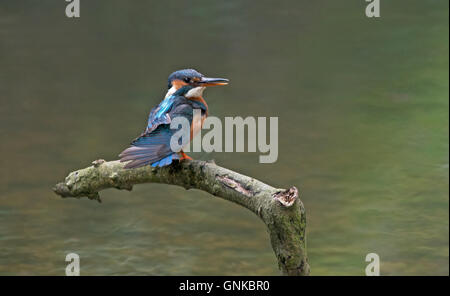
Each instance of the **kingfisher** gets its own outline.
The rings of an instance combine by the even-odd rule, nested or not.
[[[177,129],[170,129],[170,123],[177,117],[183,117],[187,119],[190,124],[190,141],[199,130],[193,122],[193,113],[194,109],[199,109],[201,113],[200,129],[208,114],[208,106],[203,96],[203,92],[207,86],[227,85],[230,80],[222,78],[209,78],[193,69],[184,69],[173,72],[168,78],[168,90],[163,100],[155,107],[150,112],[147,126],[141,135],[131,142],[131,146],[123,151],[119,156],[121,162],[127,162],[124,167],[127,168],[135,168],[150,165],[153,167],[161,167],[169,165],[175,160],[180,161],[187,159],[192,159],[181,150],[177,152],[172,151],[170,143],[172,137],[177,131]]]

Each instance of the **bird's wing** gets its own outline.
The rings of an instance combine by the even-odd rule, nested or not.
[[[164,115],[168,118],[165,123],[159,122],[156,127],[153,126],[132,142],[130,147],[124,150],[119,156],[121,162],[129,161],[125,166],[125,168],[134,168],[158,162],[164,160],[162,163],[158,163],[158,165],[162,166],[170,164],[173,159],[179,159],[178,155],[171,150],[170,143],[171,138],[181,127],[178,129],[170,129],[170,122],[175,118],[181,116],[187,119],[192,124],[193,111],[192,104],[188,102],[188,100],[183,97],[179,97],[175,99],[169,112]]]
[[[170,124],[171,120],[169,113],[178,97],[173,95],[167,98],[166,98],[159,104],[150,111],[148,118],[148,123],[144,131],[136,138],[131,142],[133,143],[142,137],[148,134],[157,129],[159,125],[164,124]]]
[[[152,109],[149,115],[147,129],[146,127],[146,131],[150,131],[155,129],[161,124],[169,124],[170,120],[169,113],[173,107],[180,99],[178,96],[173,95],[169,97],[164,99],[159,105]]]

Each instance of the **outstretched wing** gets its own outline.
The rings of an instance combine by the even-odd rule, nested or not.
[[[134,168],[143,166],[148,164],[152,164],[152,166],[164,166],[172,163],[173,159],[179,159],[179,155],[171,150],[170,143],[171,138],[179,129],[170,129],[170,121],[179,116],[185,117],[192,124],[193,110],[192,105],[188,100],[183,97],[177,97],[174,101],[169,112],[164,114],[165,121],[153,121],[151,127],[148,126],[145,132],[139,137],[132,142],[130,147],[123,151],[119,156],[121,162],[129,161],[125,166],[125,168]]]

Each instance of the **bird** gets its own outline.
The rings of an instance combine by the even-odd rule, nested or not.
[[[129,169],[136,168],[148,165],[152,167],[162,167],[170,165],[174,161],[193,160],[181,150],[177,152],[172,151],[170,144],[171,137],[177,132],[177,129],[171,129],[170,124],[176,117],[184,117],[190,122],[190,141],[200,129],[193,127],[193,113],[194,109],[201,109],[201,117],[200,128],[204,121],[208,115],[208,106],[203,96],[203,92],[206,87],[212,86],[227,85],[230,80],[223,78],[210,78],[193,69],[184,69],[176,71],[169,75],[168,80],[168,90],[163,100],[155,107],[150,112],[147,125],[143,133],[138,137],[132,141],[129,147],[119,154],[120,162],[126,162],[124,168]]]

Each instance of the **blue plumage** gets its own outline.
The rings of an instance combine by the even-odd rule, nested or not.
[[[159,161],[152,163],[151,166],[154,167],[160,166],[161,167],[168,165],[172,163],[173,155],[174,154],[172,154],[168,155],[168,156],[164,158]]]
[[[169,92],[165,99],[152,109],[150,113],[145,131],[137,138],[132,142],[130,147],[124,150],[119,156],[121,162],[127,162],[124,167],[127,168],[135,168],[150,164],[153,167],[159,166],[160,167],[169,165],[175,160],[181,160],[189,157],[181,151],[172,151],[170,145],[171,137],[183,127],[180,126],[176,129],[170,129],[170,124],[176,117],[182,117],[186,119],[192,124],[193,116],[193,110],[198,109],[202,110],[202,117],[207,116],[207,104],[201,96],[204,87],[214,85],[224,85],[228,83],[228,79],[218,78],[211,78],[205,77],[200,73],[192,69],[185,69],[174,72],[170,75],[168,79]],[[188,92],[194,88],[199,88],[191,93]]]

